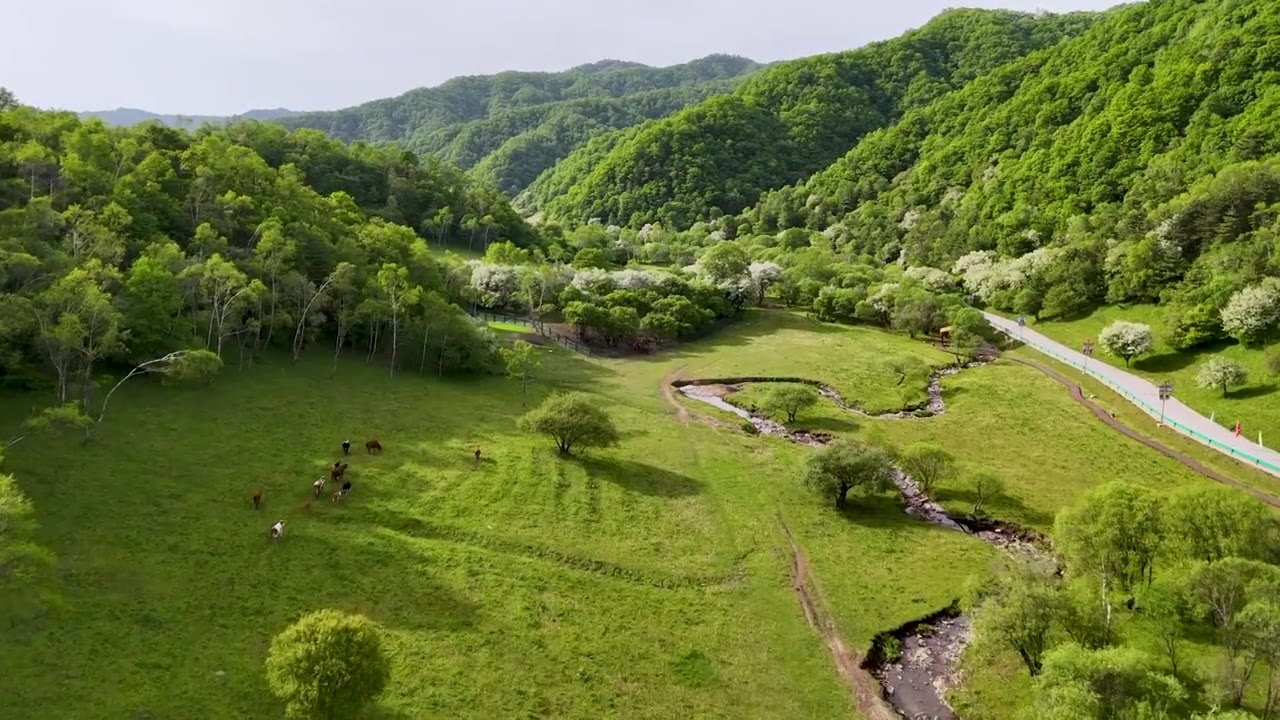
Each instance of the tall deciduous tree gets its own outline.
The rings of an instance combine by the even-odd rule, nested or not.
[[[770,390],[763,400],[764,407],[770,412],[785,415],[787,424],[795,422],[799,412],[815,405],[819,399],[819,394],[813,387],[801,384],[780,384]]]
[[[527,389],[541,363],[537,355],[537,349],[531,344],[522,340],[516,340],[512,345],[501,349],[501,353],[505,362],[507,374],[509,378],[520,381],[522,396],[522,407],[527,405]]]
[[[910,446],[903,452],[899,462],[904,471],[916,482],[925,493],[930,493],[937,484],[954,476],[955,470],[955,458],[939,445],[928,443],[917,443]]]
[[[381,293],[385,308],[390,318],[392,333],[390,367],[390,374],[393,376],[396,368],[400,326],[405,309],[416,304],[421,293],[421,288],[411,283],[407,268],[391,263],[385,263],[379,270],[376,277],[377,288]]]

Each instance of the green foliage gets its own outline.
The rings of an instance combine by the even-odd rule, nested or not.
[[[861,445],[851,440],[839,440],[810,455],[806,462],[804,476],[804,484],[824,499],[833,500],[837,508],[843,508],[850,491],[860,496],[878,494],[892,486],[893,476],[893,467],[889,456],[882,450]]]
[[[1005,483],[1000,477],[990,472],[980,471],[972,475],[969,480],[973,492],[974,500],[971,512],[975,517],[982,517],[985,513],[986,504],[1004,495],[1005,489]]]
[[[748,79],[731,95],[714,97],[661,120],[652,121],[616,141],[607,155],[586,148],[568,156],[554,172],[578,178],[569,188],[557,183],[557,195],[542,194],[529,199],[532,206],[545,209],[552,216],[580,222],[596,216],[606,222],[635,227],[654,222],[682,227],[723,214],[734,214],[756,202],[761,192],[798,180],[828,165],[870,132],[894,122],[908,110],[926,104],[989,70],[1079,32],[1091,22],[1088,16],[1052,16],[1041,18],[1026,14],[962,10],[945,13],[925,26],[901,37],[848,52],[830,54],[778,64]]]
[[[429,353],[436,371],[487,369],[495,353],[491,338],[467,321],[457,303],[468,300],[450,279],[461,261],[432,257],[416,229],[440,242],[502,242],[512,255],[537,242],[537,235],[493,189],[473,184],[454,169],[389,148],[347,147],[310,129],[291,133],[278,126],[248,122],[189,133],[152,124],[116,130],[66,114],[20,107],[0,112],[0,311],[0,373],[8,378],[52,376],[57,403],[77,402],[88,412],[104,366],[137,367],[163,356],[166,379],[211,374],[211,357],[186,351],[199,348],[245,368],[272,348],[291,348],[295,361],[303,349],[334,340],[335,359],[351,341],[367,343],[369,357],[388,355],[393,372],[403,361],[397,353],[404,339],[421,340],[419,369],[425,372]]]
[[[763,406],[768,412],[785,415],[787,424],[795,423],[798,413],[817,404],[819,397],[817,390],[811,386],[789,383],[776,386],[765,396]]]
[[[956,470],[955,458],[941,446],[931,443],[916,443],[907,447],[899,459],[899,464],[903,471],[915,481],[926,494],[930,494],[937,485],[953,477]]]
[[[512,195],[530,184],[538,175],[585,142],[604,133],[668,115],[715,94],[730,91],[759,66],[741,57],[713,55],[685,64],[662,68],[612,61],[577,67],[561,73],[506,72],[491,76],[455,78],[437,87],[416,89],[399,96],[336,111],[300,114],[276,120],[290,128],[314,128],[344,141],[397,142],[411,151],[436,155],[444,161],[471,171],[474,177]]]
[[[553,394],[519,420],[520,427],[527,432],[547,435],[553,439],[562,454],[570,454],[574,448],[603,448],[616,445],[621,438],[611,418],[591,396],[578,392]]]
[[[537,356],[537,349],[531,344],[522,340],[517,340],[509,347],[502,348],[500,351],[505,364],[508,377],[520,381],[522,392],[522,406],[527,405],[527,389],[542,361]]]
[[[391,680],[391,665],[377,627],[364,616],[347,614],[334,610],[321,610],[306,615],[273,638],[266,663],[267,682],[272,692],[286,703],[286,714],[292,718],[326,720],[355,717],[361,708],[379,697]]]
[[[1245,384],[1249,378],[1245,368],[1237,362],[1228,358],[1220,357],[1211,357],[1200,366],[1196,374],[1196,384],[1200,387],[1207,389],[1222,388],[1223,398],[1227,394],[1229,387]]]
[[[1188,694],[1177,679],[1157,670],[1151,658],[1135,648],[1124,647],[1096,649],[1087,649],[1071,643],[1057,646],[1045,654],[1043,668],[1036,681],[1039,700],[1038,709],[1040,717],[1084,720],[1132,717],[1134,712],[1146,712],[1145,717],[1171,717],[1165,713],[1186,701]]]
[[[37,526],[33,504],[25,495],[12,475],[0,472],[0,606],[8,612],[23,611],[39,601],[38,582],[54,564],[54,555],[47,549],[36,543]]]
[[[1272,561],[1276,559],[1280,527],[1265,506],[1246,496],[1220,485],[1179,489],[1167,497],[1162,511],[1167,530],[1166,537],[1167,548],[1172,554],[1191,560],[1210,562],[1230,557]]]
[[[1080,504],[1060,512],[1055,523],[1055,539],[1073,571],[1094,576],[1101,582],[1105,592],[1108,587],[1126,590],[1152,577],[1163,540],[1164,529],[1160,498],[1148,489],[1122,481],[1114,481],[1100,486],[1088,493]]]

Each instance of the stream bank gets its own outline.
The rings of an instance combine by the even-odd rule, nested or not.
[[[956,716],[945,701],[946,691],[956,683],[956,664],[971,639],[970,619],[953,606],[922,620],[914,621],[877,637],[863,667],[880,682],[882,694],[898,714],[909,720],[955,720]],[[823,383],[803,378],[745,377],[673,381],[671,385],[684,395],[749,421],[758,434],[780,437],[809,446],[822,446],[834,440],[830,434],[791,431],[781,424],[729,403],[723,397],[749,383],[796,382],[817,387],[820,394],[845,410],[867,417],[886,419],[924,418],[945,412],[940,378],[960,372],[960,367],[934,369],[928,387],[929,400],[925,407],[872,416],[840,397],[839,393]],[[906,512],[927,522],[976,537],[1016,557],[1028,559],[1051,559],[1048,538],[1034,530],[990,519],[950,516],[937,502],[930,498],[908,474],[894,467],[893,480],[903,499]],[[975,367],[986,363],[978,360],[963,367]]]

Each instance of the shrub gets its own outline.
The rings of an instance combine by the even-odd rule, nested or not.
[[[292,718],[312,718],[329,720],[350,717],[381,694],[390,680],[390,662],[383,650],[381,637],[375,625],[364,616],[347,614],[334,610],[320,610],[306,615],[275,637],[271,645],[266,663],[267,683],[272,692],[286,702],[286,714]]]

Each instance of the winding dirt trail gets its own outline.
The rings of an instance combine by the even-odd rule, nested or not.
[[[1248,486],[1213,470],[1195,460],[1135,431],[1117,420],[1105,410],[1085,397],[1080,387],[1070,379],[1053,369],[1037,362],[1018,358],[1007,359],[1032,367],[1067,387],[1073,400],[1089,409],[1104,423],[1118,432],[1180,463],[1208,479],[1239,489],[1274,507],[1280,507],[1280,498]]]
[[[664,398],[669,405],[675,410],[678,420],[683,424],[688,424],[691,420],[691,416],[687,408],[678,401],[675,396],[675,390],[672,383],[678,379],[685,366],[680,366],[667,373],[661,380],[661,391]]]
[[[880,684],[869,672],[862,667],[863,657],[846,646],[833,619],[821,606],[811,584],[807,560],[780,515],[778,521],[789,543],[792,563],[791,573],[792,587],[798,598],[809,625],[818,632],[830,652],[838,673],[850,690],[855,707],[869,720],[902,720],[882,697]]]

